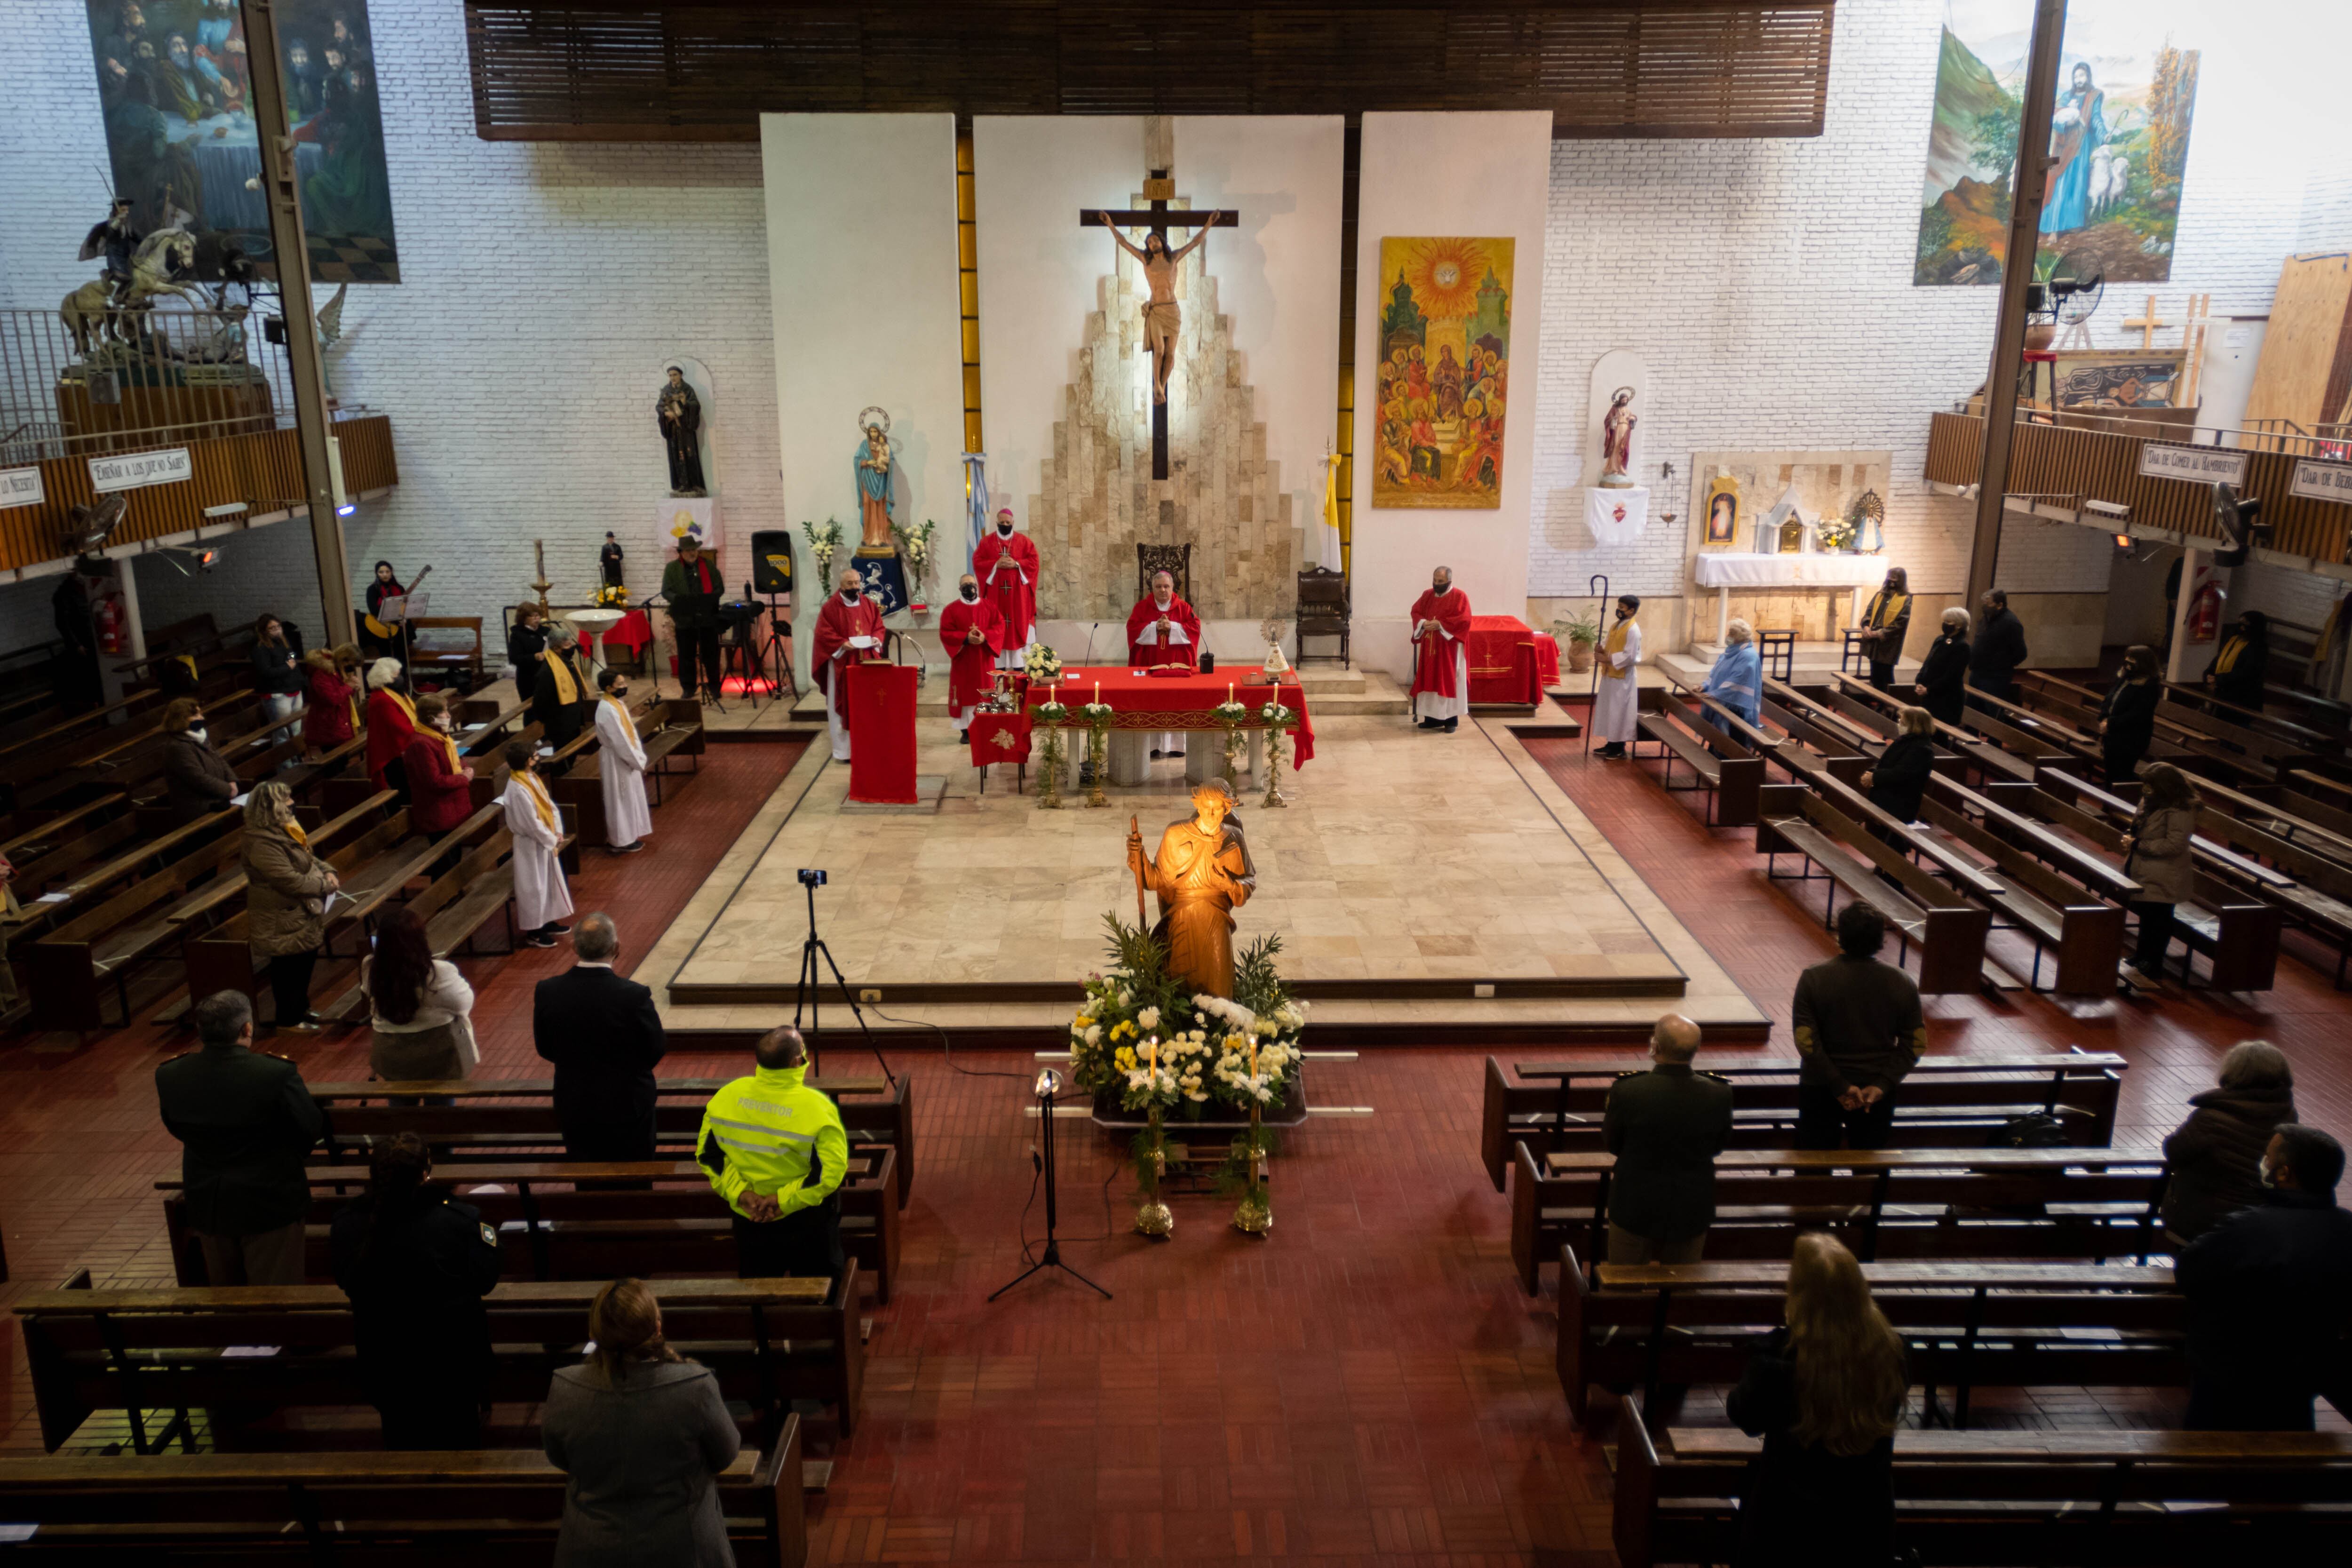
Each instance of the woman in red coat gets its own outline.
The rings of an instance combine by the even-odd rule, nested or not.
[[[312,756],[350,741],[355,732],[354,686],[347,672],[356,668],[357,648],[350,645],[334,650],[314,649],[305,655],[306,697],[303,728],[305,744]]]
[[[410,820],[415,828],[432,835],[446,832],[461,825],[472,812],[470,768],[458,754],[451,731],[451,720],[445,701],[436,696],[421,698],[415,706],[420,727],[408,741],[401,759],[411,799]]]
[[[408,698],[397,689],[402,669],[396,659],[380,658],[367,671],[366,679],[370,691],[366,707],[368,767],[377,789],[393,788],[405,799],[407,793],[401,763],[402,754],[416,731],[415,710]]]

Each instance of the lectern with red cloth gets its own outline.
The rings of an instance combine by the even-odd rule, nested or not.
[[[917,800],[916,699],[918,670],[913,667],[877,662],[845,663],[839,671],[848,681],[846,697],[851,742],[849,800],[867,804],[913,804]]]

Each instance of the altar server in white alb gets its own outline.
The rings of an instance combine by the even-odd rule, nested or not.
[[[617,671],[607,668],[599,673],[595,724],[601,750],[599,771],[604,806],[608,851],[615,855],[640,852],[651,826],[645,775],[647,759],[626,704],[627,683]]]
[[[1638,668],[1641,653],[1641,633],[1636,618],[1640,604],[1638,596],[1625,594],[1617,600],[1614,623],[1604,639],[1600,665],[1601,679],[1591,714],[1595,733],[1606,742],[1599,754],[1605,759],[1622,760],[1629,754],[1627,747],[1636,737]]]
[[[562,921],[573,909],[557,851],[562,837],[561,819],[545,784],[536,773],[537,746],[532,741],[515,741],[505,746],[503,756],[510,773],[502,800],[505,824],[511,836],[515,915],[525,945],[552,949],[558,937],[571,930]]]

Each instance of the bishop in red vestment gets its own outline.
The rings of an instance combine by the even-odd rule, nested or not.
[[[828,694],[828,726],[834,760],[845,762],[851,758],[845,668],[849,664],[881,659],[883,630],[881,607],[864,593],[863,580],[854,568],[844,568],[838,578],[838,591],[825,601],[815,622],[812,659],[814,681]]]
[[[994,531],[982,539],[972,552],[971,570],[980,585],[982,599],[996,608],[1003,626],[999,668],[1022,669],[1026,648],[1036,639],[1039,553],[1034,540],[1014,531],[1012,510],[1003,509],[998,511]]]
[[[1004,651],[1006,637],[1003,621],[996,605],[982,598],[976,576],[968,573],[961,579],[959,601],[942,610],[940,625],[941,643],[950,658],[949,716],[958,731],[959,742],[967,742],[971,713],[992,689],[993,662]]]
[[[1454,732],[1469,707],[1466,662],[1466,640],[1473,616],[1466,594],[1453,587],[1450,568],[1441,565],[1433,570],[1432,589],[1416,598],[1410,614],[1415,651],[1414,671],[1411,689],[1412,710],[1418,717],[1420,729]]]
[[[1190,605],[1175,595],[1172,574],[1164,570],[1153,573],[1150,594],[1135,605],[1128,618],[1127,632],[1130,666],[1145,667],[1173,665],[1197,666],[1202,635],[1200,618]],[[1176,731],[1156,733],[1150,753],[1152,757],[1184,755],[1181,738]]]

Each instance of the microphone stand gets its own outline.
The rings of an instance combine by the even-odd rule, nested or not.
[[[1043,1255],[1038,1260],[985,1299],[992,1303],[1040,1271],[1050,1268],[1059,1269],[1109,1301],[1113,1295],[1062,1261],[1055,1233],[1057,1217],[1054,1118],[1055,1098],[1062,1084],[1060,1074],[1049,1069],[1040,1073],[1035,1085],[1036,1107],[1040,1123],[1038,1149],[1032,1156],[1045,1194],[1046,1233]]]

